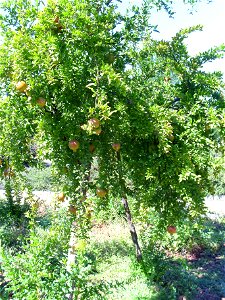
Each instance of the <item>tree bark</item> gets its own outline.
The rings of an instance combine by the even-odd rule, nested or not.
[[[125,210],[126,216],[130,231],[132,240],[135,248],[136,250],[136,258],[138,262],[141,262],[142,260],[142,254],[141,249],[139,245],[138,238],[137,234],[136,229],[132,221],[132,218],[128,203],[126,195],[122,197],[122,202]],[[119,175],[119,180],[121,185],[124,189],[124,194],[126,190],[126,188],[125,182],[122,175],[122,159],[120,153],[121,152],[117,152],[117,156]]]
[[[138,238],[135,226],[134,225],[132,222],[132,218],[128,203],[127,199],[124,196],[122,199],[122,203],[123,203],[126,214],[126,216],[130,231],[133,243],[135,247],[136,251],[136,257],[138,262],[140,262],[142,259],[142,253],[139,245]]]
[[[76,242],[76,238],[75,229],[76,227],[74,223],[72,223],[71,227],[71,231],[69,245],[67,261],[67,265],[66,269],[68,273],[71,273],[73,266],[77,263],[76,258],[76,253],[74,247],[74,246]],[[68,300],[73,300],[74,298],[75,281],[74,283],[73,281],[72,287],[72,291],[68,294],[66,296]]]
[[[74,247],[76,243],[75,225],[76,224],[72,224],[71,227],[71,231],[69,245],[68,253],[67,264],[67,271],[70,272],[71,272],[71,270],[73,266],[76,262],[76,255]]]
[[[77,262],[75,246],[77,241],[76,230],[77,225],[76,222],[73,222],[71,226],[71,231],[70,236],[68,253],[67,260],[67,264],[66,269],[68,273],[71,273],[73,266],[79,262]],[[88,191],[86,184],[88,184],[90,180],[91,162],[89,165],[88,173],[85,175],[82,186],[81,187],[81,193],[86,199],[87,195],[87,189]],[[70,300],[74,300],[74,292],[76,287],[76,283],[74,280],[72,287],[72,291],[68,294],[67,295],[67,299]]]

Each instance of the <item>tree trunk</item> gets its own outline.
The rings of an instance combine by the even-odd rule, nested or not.
[[[127,198],[126,196],[122,197],[122,202],[124,206],[125,211],[127,220],[129,227],[131,235],[132,240],[136,250],[136,258],[138,262],[141,262],[142,260],[142,253],[139,245],[138,238],[135,226],[134,225],[132,222],[132,218],[128,203]],[[124,194],[126,190],[126,188],[125,182],[122,175],[122,159],[120,153],[121,152],[117,152],[117,160],[119,164],[118,166],[119,174],[119,180],[121,185],[124,189]]]
[[[75,232],[76,226],[73,222],[71,226],[71,231],[69,245],[67,261],[67,268],[66,266],[67,272],[71,273],[73,267],[76,262],[76,255],[75,251],[74,246],[76,243],[76,236]],[[74,298],[75,281],[74,283],[73,281],[72,290],[69,294],[66,295],[66,296],[68,300],[73,300]]]
[[[124,196],[122,199],[122,203],[123,203],[126,214],[126,216],[130,231],[133,243],[135,247],[136,251],[136,257],[138,262],[140,262],[142,259],[142,253],[139,245],[138,238],[135,226],[134,225],[132,222],[132,218],[128,203],[127,199]]]
[[[67,264],[67,271],[70,272],[71,272],[71,270],[73,266],[76,262],[76,255],[75,251],[74,246],[76,243],[75,225],[75,224],[72,223],[71,227],[71,231],[69,245],[68,253]]]
[[[77,240],[76,232],[77,226],[76,222],[73,222],[71,226],[71,231],[70,236],[68,253],[67,260],[67,268],[66,266],[67,272],[71,273],[72,269],[75,264],[77,264],[76,253],[75,247]],[[90,180],[91,162],[89,165],[88,173],[85,175],[82,186],[81,187],[81,193],[86,199],[87,195],[87,184],[88,184]],[[76,287],[76,283],[75,281],[73,282],[72,291],[68,294],[67,295],[67,299],[70,300],[74,300],[74,292]]]

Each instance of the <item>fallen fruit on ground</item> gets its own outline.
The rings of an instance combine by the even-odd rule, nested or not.
[[[69,148],[75,152],[77,151],[80,146],[79,142],[76,140],[73,140],[69,141],[69,145],[68,143]]]
[[[106,190],[101,188],[97,188],[96,193],[98,197],[102,198],[106,196],[107,192]]]
[[[112,147],[115,151],[119,151],[121,147],[121,144],[119,143],[114,143],[113,142]]]
[[[167,228],[167,232],[171,234],[175,234],[176,232],[176,227],[174,226],[168,226]]]
[[[16,88],[19,92],[23,92],[27,89],[28,85],[25,83],[27,82],[21,81],[16,84]]]

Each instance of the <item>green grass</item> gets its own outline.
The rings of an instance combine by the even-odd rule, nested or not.
[[[47,167],[40,169],[39,169],[35,167],[30,167],[24,174],[27,179],[28,182],[32,188],[32,190],[42,191],[51,190],[52,190],[53,184],[52,180],[51,167]]]
[[[43,191],[45,191],[52,190],[54,185],[53,183],[51,171],[51,167],[44,167],[40,168],[34,167],[28,167],[25,172],[22,173],[22,174],[26,179],[28,184],[31,186],[32,190]],[[3,178],[2,180],[0,177],[0,188],[3,189],[4,189],[5,182]]]
[[[201,238],[196,236],[196,242],[195,247],[189,252],[185,251],[185,246],[182,252],[159,251],[159,249],[152,249],[152,253],[149,249],[145,249],[143,253],[145,262],[145,270],[135,262],[134,252],[129,233],[124,223],[115,223],[107,224],[93,230],[91,238],[90,250],[94,248],[97,264],[97,272],[94,278],[112,283],[111,294],[107,299],[114,300],[120,299],[125,300],[150,299],[155,300],[176,300],[180,295],[185,295],[188,300],[213,298],[218,299],[225,295],[225,274],[222,274],[223,266],[225,262],[225,247],[222,245],[225,237],[225,224],[224,219],[217,221],[206,220],[207,224],[205,232],[200,232]],[[204,247],[200,246],[196,246],[198,240],[205,242]],[[170,240],[169,245],[172,245]]]
[[[119,300],[123,299],[126,300],[149,299],[157,294],[154,286],[149,286],[149,280],[141,270],[141,269],[136,266],[133,246],[131,242],[129,231],[127,229],[125,223],[115,223],[104,225],[99,228],[94,228],[91,235],[91,242],[89,246],[90,250],[94,251],[97,263],[97,272],[94,276],[95,280],[101,280],[108,282],[112,285],[111,294],[107,299],[112,300]]]

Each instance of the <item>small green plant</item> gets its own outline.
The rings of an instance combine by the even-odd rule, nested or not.
[[[210,255],[211,258],[222,250],[225,236],[224,231],[224,219],[212,220],[204,216],[196,218],[192,218],[187,216],[175,224],[177,230],[175,234],[171,234],[167,232],[166,227],[161,227],[160,215],[153,211],[148,210],[147,216],[146,216],[148,225],[143,227],[141,231],[141,236],[143,251],[143,255],[142,268],[146,276],[158,286],[161,292],[160,299],[177,299],[180,295],[184,295],[189,299],[194,299],[196,292],[201,285],[204,285],[204,281],[196,277],[196,272],[200,272],[202,277],[205,275],[198,268],[197,262],[199,259],[201,264],[201,258],[205,259]],[[216,282],[212,282],[207,279],[210,286],[216,286]],[[196,265],[191,265],[188,259],[196,261]]]
[[[15,299],[22,300],[37,300],[42,299],[57,300],[66,299],[67,295],[72,292],[74,299],[93,299],[97,295],[99,299],[105,299],[106,285],[99,281],[93,281],[90,277],[93,272],[93,258],[82,250],[77,250],[76,256],[76,260],[71,271],[67,271],[67,260],[71,221],[66,212],[63,210],[53,216],[50,226],[45,230],[39,226],[31,219],[30,226],[31,226],[30,233],[20,252],[16,254],[2,246],[0,254],[2,262],[2,267],[4,274],[9,281],[4,292],[12,292]]]
[[[15,249],[17,249],[21,246],[23,241],[28,233],[28,219],[26,216],[26,214],[29,209],[29,205],[25,204],[21,205],[17,203],[13,203],[13,207],[5,200],[0,200],[0,237],[1,245],[4,245],[6,247],[11,247]]]
[[[31,186],[33,190],[41,191],[50,190],[51,190],[53,185],[51,177],[52,177],[51,171],[51,167],[40,168],[32,167],[26,171],[25,176],[29,185]]]
[[[144,246],[152,250],[155,246],[159,251],[166,252],[173,252],[185,253],[190,252],[197,247],[203,249],[207,249],[213,251],[220,247],[222,243],[223,239],[223,235],[222,231],[215,230],[215,226],[223,226],[217,224],[204,215],[202,216],[193,217],[187,214],[174,224],[169,224],[165,225],[160,214],[153,210],[150,209],[140,210],[140,216],[136,219],[141,222],[141,232],[142,241]],[[175,234],[168,233],[167,228],[168,225],[175,225],[176,230]],[[147,223],[143,223],[143,217],[146,222]]]

